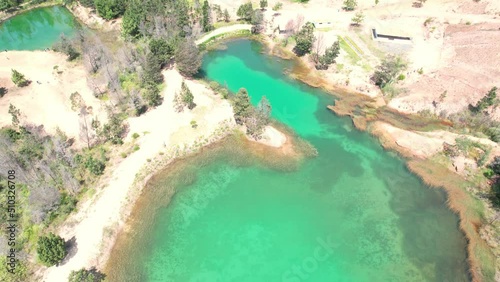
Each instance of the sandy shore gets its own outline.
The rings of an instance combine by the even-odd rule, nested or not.
[[[87,74],[84,66],[75,62],[67,62],[65,55],[50,51],[9,51],[0,53],[0,85],[7,88],[7,92],[0,100],[0,127],[11,125],[11,117],[8,113],[9,104],[15,105],[21,112],[21,123],[27,122],[39,125],[43,125],[46,132],[52,134],[56,133],[57,128],[61,129],[70,138],[75,138],[77,148],[83,145],[79,138],[80,132],[79,124],[81,119],[77,111],[71,108],[70,94],[77,92],[80,94],[84,102],[91,110],[89,116],[96,117],[102,122],[106,121],[105,103],[93,96],[93,92],[88,86],[85,78]],[[15,69],[23,74],[31,82],[28,86],[20,88],[14,85],[11,79],[11,69]]]
[[[125,140],[131,140],[130,135],[136,132],[142,136],[137,139],[141,150],[135,152],[119,163],[107,170],[109,182],[103,183],[94,197],[77,213],[71,216],[59,231],[59,235],[68,240],[75,239],[75,248],[69,251],[70,255],[60,266],[50,267],[42,272],[43,281],[66,281],[67,277],[72,270],[77,270],[83,267],[102,266],[106,262],[110,249],[119,230],[123,226],[129,211],[139,193],[133,189],[137,173],[147,164],[161,153],[175,146],[191,145],[193,141],[209,136],[217,130],[222,123],[234,124],[232,109],[228,102],[215,95],[202,84],[195,81],[185,81],[193,93],[197,107],[193,110],[176,113],[173,108],[173,101],[175,93],[180,90],[182,79],[181,75],[176,70],[166,70],[164,74],[167,87],[164,91],[164,104],[140,117],[129,119],[130,129],[129,137]],[[198,127],[195,129],[190,126],[191,119],[197,121]]]

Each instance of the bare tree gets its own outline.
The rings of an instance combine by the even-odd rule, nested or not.
[[[29,197],[29,205],[31,213],[32,219],[35,223],[40,223],[44,220],[46,216],[49,211],[55,208],[60,201],[60,194],[58,190],[52,186],[44,185],[39,186],[33,185],[30,190]]]
[[[295,25],[293,31],[294,34],[297,34],[302,26],[303,26],[304,22],[304,16],[302,14],[298,14],[295,20]]]
[[[316,41],[314,42],[312,55],[311,57],[315,64],[316,63],[317,64],[319,60],[320,55],[324,52],[324,34],[320,32],[316,38]]]
[[[89,108],[85,106],[80,107],[79,115],[80,119],[79,123],[80,129],[80,138],[86,142],[88,150],[89,149],[90,149],[92,145],[93,139],[95,135],[88,121],[87,121],[89,113]]]

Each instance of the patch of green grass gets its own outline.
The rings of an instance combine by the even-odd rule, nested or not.
[[[376,47],[376,45],[372,38],[370,34],[364,33],[362,31],[358,31],[360,32],[357,32],[358,36],[368,48],[372,54],[381,59],[383,59],[386,55],[386,53]]]
[[[204,42],[199,45],[200,50],[206,50],[206,49],[220,40],[227,39],[252,36],[252,34],[250,30],[240,30],[232,32],[217,35],[210,38]]]
[[[236,21],[224,22],[226,21],[219,21],[221,22],[217,22],[213,24],[213,25],[215,29],[223,27],[230,26],[237,24],[239,23]]]
[[[361,57],[357,54],[355,50],[351,48],[351,47],[340,35],[338,38],[341,49],[345,51],[353,64],[355,64],[361,60]]]
[[[344,64],[336,64],[337,71],[342,71],[344,67]]]
[[[134,89],[139,89],[140,82],[137,73],[124,73],[119,76],[121,87],[127,92],[129,92]]]
[[[343,38],[345,39],[347,43],[348,42],[351,47],[352,45],[352,48],[354,48],[356,52],[362,56],[363,54],[364,56],[364,53],[354,41],[348,36],[347,36]]]

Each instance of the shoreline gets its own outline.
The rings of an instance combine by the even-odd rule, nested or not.
[[[128,121],[130,128],[126,142],[141,148],[123,159],[115,159],[115,164],[107,168],[107,172],[97,186],[96,193],[85,201],[82,201],[82,208],[78,212],[73,214],[61,225],[57,229],[59,235],[67,240],[75,238],[78,250],[68,257],[62,265],[47,268],[39,267],[34,276],[46,281],[64,281],[72,270],[95,267],[102,269],[106,263],[118,234],[123,227],[134,204],[148,180],[160,169],[164,168],[175,160],[196,152],[208,145],[220,140],[229,134],[234,128],[234,119],[232,119],[232,109],[228,102],[215,95],[202,84],[196,81],[185,81],[193,91],[197,107],[191,111],[177,113],[170,103],[165,103],[153,110],[139,117],[131,118]],[[182,81],[180,74],[174,70],[165,70],[163,73],[168,84],[163,93],[166,100],[172,100]],[[196,118],[200,126],[196,129],[192,128],[189,121]],[[166,124],[162,122],[164,118],[181,121],[174,124]],[[138,138],[133,141],[132,133],[146,132]],[[210,115],[211,119],[206,119],[206,115]],[[125,146],[120,150],[127,150]]]
[[[284,59],[290,59],[303,64],[296,69],[292,70],[290,74],[292,78],[299,80],[303,83],[307,84],[313,87],[320,88],[334,96],[339,98],[339,102],[351,99],[358,101],[363,101],[361,107],[369,107],[378,108],[387,105],[380,96],[374,97],[368,96],[348,87],[342,87],[330,84],[322,78],[308,75],[316,73],[317,71],[308,67],[303,63],[301,59],[293,56]],[[468,256],[475,251],[475,246],[478,245],[476,241],[478,233],[475,229],[477,228],[476,223],[481,225],[481,218],[479,218],[471,223],[466,214],[469,208],[460,206],[459,202],[454,210],[453,206],[451,196],[455,188],[445,187],[448,185],[440,186],[439,182],[433,182],[438,184],[433,184],[432,180],[426,180],[426,175],[424,170],[418,168],[417,164],[413,163],[411,157],[403,155],[406,163],[410,170],[430,186],[435,186],[440,187],[446,191],[450,204],[450,209],[459,215],[461,229],[468,240]],[[348,115],[352,118],[356,128],[359,130],[366,131],[378,138],[381,138],[372,132],[370,126],[378,117],[373,120],[367,120],[363,117],[353,115],[347,110],[345,111],[330,109],[339,115]],[[169,162],[156,164],[160,167],[156,172],[152,172],[144,176],[143,180],[136,180],[142,184],[137,184],[135,179],[133,185],[140,185],[137,197],[140,196],[140,192],[146,185],[149,180],[160,170],[169,167],[177,158],[173,158]],[[24,9],[11,14],[6,18],[0,19],[0,24],[12,17],[16,16],[25,12],[28,12],[34,9],[62,5],[59,3],[51,2],[36,5],[27,9]],[[261,36],[258,40],[268,46],[272,46],[270,54],[273,56],[280,56],[274,53],[274,43],[268,38]],[[473,275],[474,281],[480,281],[478,274],[474,270],[474,266],[481,265],[473,259],[470,263],[471,271]],[[394,151],[404,155],[403,151],[398,150],[399,146],[387,147],[388,150]],[[214,38],[216,44],[231,39],[225,38]],[[101,257],[105,265],[111,249],[106,250],[107,256]],[[80,21],[82,21],[71,8],[65,7]],[[462,188],[458,188],[470,197],[474,196]],[[302,72],[300,68],[308,68],[308,73]],[[134,200],[127,199],[133,206]],[[472,223],[473,227],[472,232],[469,227]],[[219,139],[213,142],[216,143],[222,139]],[[114,237],[116,237],[118,232],[115,232]],[[213,143],[210,143],[203,146],[208,146]],[[380,139],[381,145],[385,147]],[[468,226],[461,226],[466,223]],[[131,186],[129,190],[134,190]],[[94,203],[90,203],[92,207]],[[400,115],[406,115],[402,113]],[[190,152],[191,154],[196,152]],[[99,193],[103,191],[101,189]]]
[[[25,9],[18,9],[11,13],[7,13],[3,11],[0,18],[0,25],[2,24],[9,19],[27,12],[34,10],[34,9],[51,7],[56,6],[60,6],[68,8],[62,3],[59,3],[55,1],[49,1],[51,2],[47,2],[36,4]]]

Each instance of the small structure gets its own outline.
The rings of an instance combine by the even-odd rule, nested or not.
[[[385,39],[394,41],[396,40],[407,41],[411,41],[411,37],[401,36],[395,35],[391,35],[378,33],[376,29],[374,27],[372,30],[372,36],[374,40],[381,39]]]

